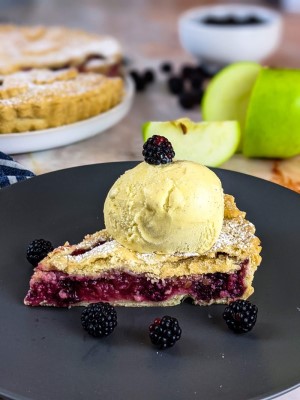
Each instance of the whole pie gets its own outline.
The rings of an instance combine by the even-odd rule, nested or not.
[[[80,73],[73,68],[56,71],[44,69],[37,69],[0,76],[0,133],[22,132],[46,129],[72,123],[92,117],[108,110],[122,101],[124,89],[124,84],[122,79],[118,77],[109,77],[96,73]]]
[[[122,56],[121,49],[119,42],[112,37],[93,34],[78,30],[62,27],[27,26],[7,25],[0,25],[0,74],[10,74],[18,71],[41,68],[48,68],[54,70],[65,68],[74,67],[83,72],[100,72],[112,76],[119,74]]]
[[[27,306],[50,306],[63,307],[78,306],[101,301],[108,302],[114,305],[135,306],[170,306],[178,304],[186,298],[191,298],[195,304],[208,305],[215,303],[228,303],[233,300],[249,298],[253,291],[252,281],[256,270],[261,261],[260,252],[260,241],[255,235],[255,226],[245,218],[245,213],[238,209],[232,196],[224,195],[224,219],[220,235],[211,249],[203,254],[176,252],[172,254],[141,253],[128,249],[115,240],[105,229],[85,237],[81,243],[74,245],[66,244],[57,248],[38,264],[30,281],[30,288],[24,301]]]

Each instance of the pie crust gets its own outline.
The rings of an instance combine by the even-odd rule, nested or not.
[[[6,25],[0,25],[0,74],[8,74],[23,70],[44,68],[53,69],[59,69],[69,67],[76,67],[79,71],[88,72],[88,71],[104,73],[110,75],[117,73],[117,68],[121,63],[122,56],[120,44],[117,40],[109,36],[103,36],[69,28],[63,27],[28,26]]]
[[[261,261],[260,252],[260,241],[255,235],[255,226],[245,218],[245,213],[237,209],[233,196],[225,195],[225,208],[223,228],[217,241],[209,251],[203,254],[189,253],[159,254],[154,253],[148,254],[134,252],[124,247],[109,236],[105,229],[91,235],[87,235],[81,243],[72,246],[68,243],[55,249],[36,267],[30,282],[30,288],[24,302],[28,305],[64,306],[85,305],[91,302],[106,301],[114,305],[135,306],[168,306],[178,304],[187,297],[191,297],[196,304],[205,305],[216,303],[228,303],[233,300],[248,298],[254,291],[252,284],[254,274]],[[127,282],[128,291],[122,298],[122,285]],[[90,289],[91,297],[85,297],[85,287]],[[201,289],[212,295],[203,296]],[[136,293],[130,293],[130,287],[135,289]],[[156,296],[152,294],[156,291],[162,291]],[[114,277],[118,282],[114,287]],[[217,289],[212,285],[221,285]],[[90,287],[94,285],[95,291]],[[138,294],[136,288],[140,288]]]
[[[111,78],[95,73],[80,73],[75,69],[68,69],[56,71],[41,69],[35,69],[29,71],[0,76],[0,133],[12,133],[41,130],[72,123],[95,116],[110,109],[122,101],[124,91],[123,79],[117,77]]]

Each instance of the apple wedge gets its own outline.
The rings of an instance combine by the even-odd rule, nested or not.
[[[209,122],[194,122],[187,118],[182,118],[174,121],[156,122],[147,122],[142,125],[142,133],[144,141],[154,135],[158,135],[166,137],[172,143],[175,153],[175,158],[177,159],[194,161],[212,167],[220,165],[230,158],[235,152],[238,146],[240,139],[240,129],[237,121]]]
[[[238,148],[238,152],[242,150],[246,116],[248,105],[252,90],[258,75],[262,67],[258,64],[250,62],[238,62],[230,65],[221,70],[211,81],[206,89],[201,106],[203,120],[208,121],[223,121],[236,120],[240,123],[241,133],[241,141]]]
[[[282,158],[287,158],[300,154],[300,70],[262,68],[252,93],[248,109],[243,150],[244,155],[251,157]]]

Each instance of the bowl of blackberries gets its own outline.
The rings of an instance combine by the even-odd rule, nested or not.
[[[181,44],[185,50],[199,61],[225,65],[229,63],[241,61],[249,61],[260,62],[268,57],[276,50],[280,43],[282,32],[282,18],[280,13],[273,9],[261,6],[251,5],[226,4],[222,5],[204,6],[188,10],[181,15],[178,23],[179,37]]]

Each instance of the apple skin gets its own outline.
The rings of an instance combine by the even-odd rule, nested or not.
[[[245,122],[248,104],[251,94],[252,89],[254,85],[261,67],[259,64],[252,62],[239,62],[230,65],[222,69],[210,82],[206,90],[201,104],[202,116],[203,120],[208,121],[223,121],[236,120],[239,122],[242,133],[240,143],[237,150],[242,151]]]
[[[247,114],[245,135],[243,149],[243,155],[250,157],[286,158],[300,154],[300,70],[274,69],[263,68],[260,72],[254,87],[250,100]]]
[[[181,160],[187,160],[197,162],[212,167],[220,165],[229,159],[235,152],[240,140],[240,131],[238,121],[206,122],[194,122],[187,118],[182,118],[177,120],[160,122],[156,121],[151,122],[147,122],[142,125],[142,134],[144,142],[153,135],[160,135],[165,137],[171,142],[175,152],[175,158]]]

